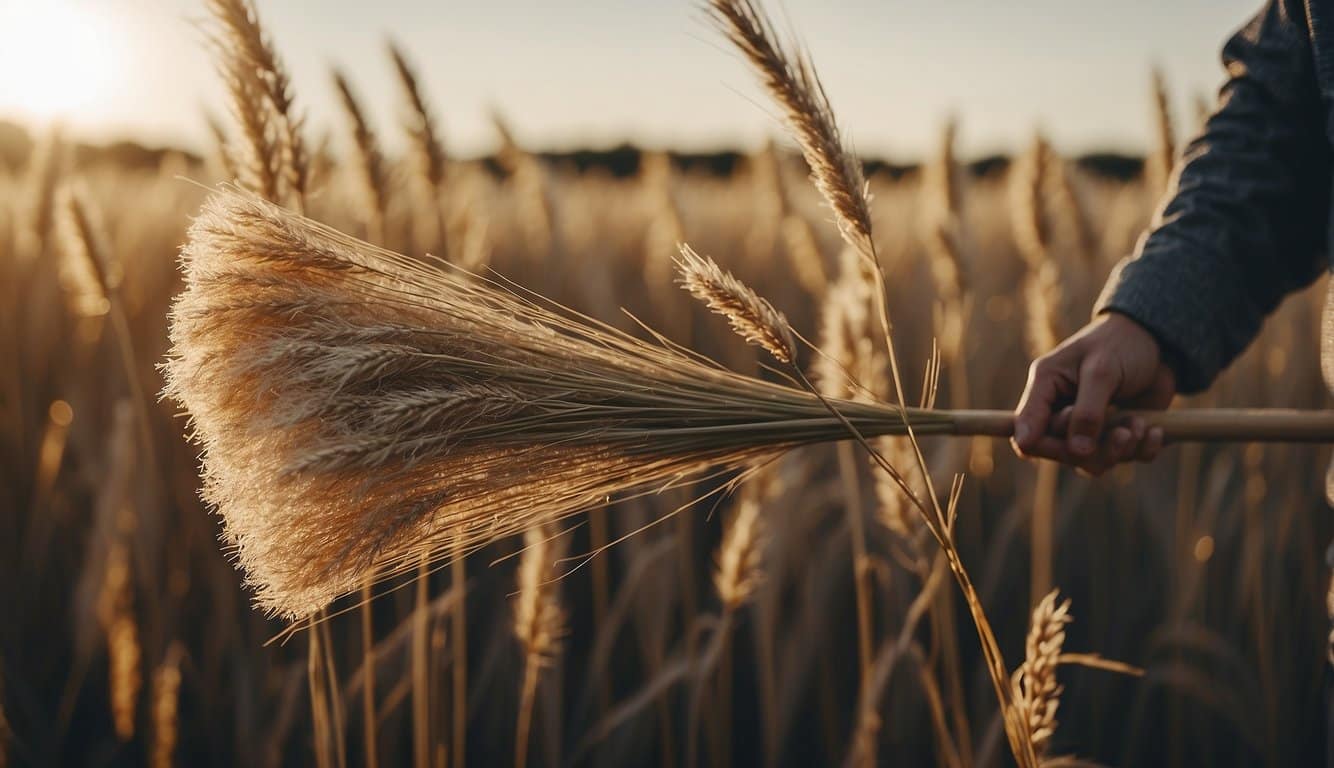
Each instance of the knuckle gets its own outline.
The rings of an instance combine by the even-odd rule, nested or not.
[[[1111,378],[1115,375],[1117,368],[1116,363],[1110,358],[1103,354],[1096,354],[1090,356],[1086,361],[1083,367],[1083,371],[1084,375],[1090,378],[1098,380],[1105,380]]]

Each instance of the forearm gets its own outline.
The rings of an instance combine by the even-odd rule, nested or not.
[[[1114,270],[1094,311],[1124,312],[1147,328],[1170,350],[1183,392],[1202,389],[1253,340],[1262,322],[1285,295],[1311,282],[1323,268],[1329,203],[1330,155],[1303,19],[1293,15],[1292,3],[1273,2],[1229,43],[1223,53],[1229,76],[1218,110],[1184,156],[1175,187],[1138,251]]]

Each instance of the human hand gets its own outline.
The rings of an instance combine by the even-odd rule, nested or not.
[[[1151,461],[1163,447],[1162,428],[1149,428],[1142,418],[1134,417],[1109,423],[1109,408],[1165,409],[1176,394],[1175,374],[1164,361],[1159,343],[1149,331],[1125,315],[1112,312],[1101,315],[1031,365],[1027,385],[1015,412],[1015,434],[1012,444],[1021,457],[1054,459],[1097,476],[1119,463],[1133,460]]]

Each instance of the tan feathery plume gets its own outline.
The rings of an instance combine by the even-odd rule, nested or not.
[[[303,617],[359,585],[370,566],[384,578],[416,566],[420,552],[465,550],[602,503],[607,495],[721,468],[742,467],[798,444],[841,439],[848,433],[817,398],[804,391],[736,374],[669,345],[647,343],[556,307],[455,270],[377,249],[238,191],[213,195],[193,224],[183,255],[186,288],[173,307],[167,393],[187,407],[204,452],[204,495],[222,514],[226,541],[258,592],[259,605],[290,618]],[[903,433],[902,415],[894,405],[840,402],[838,410],[867,435]],[[915,430],[954,430],[949,416],[908,409]]]
[[[371,212],[368,229],[370,233],[369,240],[380,243],[383,239],[389,188],[388,172],[376,137],[368,122],[357,98],[344,74],[336,68],[332,75],[339,99],[349,124],[356,149],[356,167],[365,202]]]
[[[748,343],[762,347],[781,363],[792,363],[796,357],[796,345],[790,326],[783,315],[770,304],[730,273],[723,270],[710,258],[698,255],[687,243],[679,245],[680,255],[676,262],[679,273],[679,282],[685,289],[715,312],[727,318],[734,331]]]
[[[257,190],[276,201],[283,201],[290,194],[298,210],[303,209],[310,169],[310,160],[302,133],[302,120],[296,113],[289,76],[266,33],[250,0],[207,0],[209,9],[219,24],[215,42],[222,58],[221,68],[232,95],[233,107],[248,139],[252,169],[259,172],[265,187]]]
[[[1014,672],[1013,683],[1015,703],[1025,718],[1034,749],[1040,758],[1044,755],[1057,726],[1056,713],[1059,705],[1062,688],[1057,682],[1056,675],[1066,634],[1065,627],[1072,620],[1069,614],[1070,599],[1058,604],[1058,590],[1052,590],[1034,608],[1025,648],[1025,662]]]
[[[860,161],[845,150],[840,131],[820,80],[805,53],[782,43],[767,17],[749,0],[708,0],[706,11],[719,29],[749,60],[779,105],[810,169],[813,183],[830,204],[844,238],[869,259],[873,253],[870,213],[865,181]]]

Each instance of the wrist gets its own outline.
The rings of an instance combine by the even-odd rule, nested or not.
[[[1152,328],[1131,315],[1116,309],[1104,309],[1103,316],[1110,322],[1115,323],[1135,334],[1141,336],[1152,349],[1159,364],[1168,368],[1179,382],[1186,365],[1186,358],[1176,347]]]

